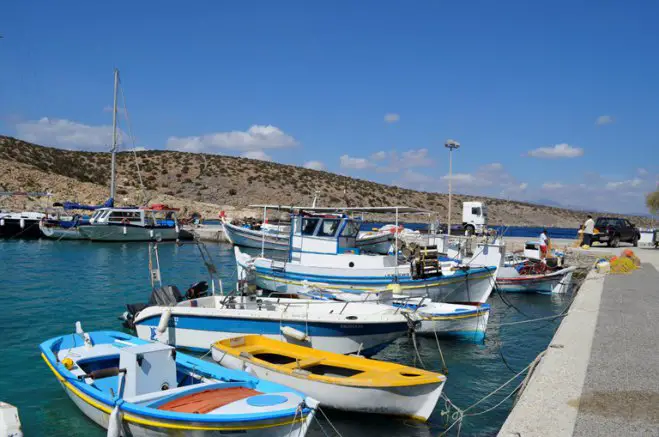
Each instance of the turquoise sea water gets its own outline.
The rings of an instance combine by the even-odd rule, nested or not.
[[[121,324],[117,317],[124,311],[126,303],[146,301],[149,295],[148,246],[139,243],[115,244],[39,240],[33,241],[7,240],[0,243],[0,399],[18,406],[25,436],[105,436],[105,432],[86,418],[67,397],[39,355],[38,344],[47,338],[74,331],[74,323],[79,319],[87,331],[105,329],[121,330]],[[523,295],[506,295],[507,304],[496,296],[491,297],[492,311],[486,341],[480,344],[442,340],[441,345],[449,370],[445,392],[456,405],[465,408],[489,393],[522,369],[546,347],[558,325],[556,321],[503,326],[499,324],[560,313],[569,302],[571,296]],[[344,437],[370,435],[395,436],[438,436],[444,428],[441,402],[427,424],[377,415],[359,415],[327,410],[330,419]],[[175,284],[183,291],[192,283],[208,277],[195,245],[160,244],[160,255],[164,283]],[[465,418],[460,436],[494,436],[511,409],[512,399],[487,414]],[[235,281],[235,262],[229,245],[208,245],[228,290]],[[416,362],[413,344],[409,338],[401,338],[379,354],[376,358],[412,365]],[[418,338],[417,343],[423,360],[430,369],[440,370],[441,363],[434,338]],[[475,407],[475,413],[497,405],[515,385]],[[324,436],[317,424],[308,435]]]

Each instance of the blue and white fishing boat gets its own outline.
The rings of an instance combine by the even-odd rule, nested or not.
[[[43,342],[40,347],[42,357],[70,398],[85,415],[108,431],[107,435],[112,437],[127,436],[272,436],[305,435],[314,415],[317,403],[303,394],[282,385],[259,379],[245,372],[226,369],[218,365],[180,353],[170,346],[148,342],[120,332],[104,331],[84,333],[78,322],[75,334],[66,334]]]
[[[396,254],[389,255],[365,254],[356,246],[361,220],[347,216],[346,212],[388,212],[397,214],[422,211],[415,208],[399,207],[382,208],[359,208],[341,209],[343,213],[336,213],[337,208],[315,208],[311,211],[303,210],[293,215],[292,225],[292,235],[287,261],[281,261],[261,256],[253,257],[235,248],[235,252],[239,277],[248,280],[259,288],[281,293],[296,294],[303,291],[306,282],[327,289],[365,292],[379,290],[392,285],[399,287],[398,293],[415,297],[428,297],[437,302],[470,303],[485,303],[493,288],[498,265],[481,266],[439,262],[437,250],[424,249],[405,259]]]
[[[436,335],[442,337],[455,337],[478,342],[484,339],[490,312],[490,304],[469,305],[438,302],[432,302],[426,298],[414,298],[393,294],[391,289],[357,294],[350,291],[332,291],[309,286],[300,294],[306,298],[328,301],[357,302],[377,302],[390,305],[412,315],[415,321],[414,332],[421,335]]]
[[[243,247],[256,248],[268,250],[274,250],[285,251],[289,249],[290,230],[277,228],[270,228],[262,226],[257,230],[231,224],[227,220],[223,220],[222,223],[224,234],[231,244]]]

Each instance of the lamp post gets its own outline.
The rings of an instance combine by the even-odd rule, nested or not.
[[[449,199],[448,208],[447,229],[447,233],[450,237],[451,233],[451,220],[452,198],[452,153],[454,149],[458,149],[460,147],[460,143],[452,139],[448,139],[445,143],[445,147],[449,149]]]

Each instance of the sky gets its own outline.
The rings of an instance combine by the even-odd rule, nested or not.
[[[441,1],[280,1],[161,1],[63,2],[29,1],[0,3],[0,133],[40,144],[75,150],[107,151],[111,142],[113,68],[119,68],[125,101],[119,104],[122,148],[164,149],[234,155],[320,169],[369,180],[427,191],[447,192],[449,179],[454,192],[613,212],[644,213],[644,194],[657,188],[659,173],[659,3],[652,1],[571,1],[533,2],[521,0],[453,2]],[[461,145],[453,154],[451,176],[445,142],[451,138]]]

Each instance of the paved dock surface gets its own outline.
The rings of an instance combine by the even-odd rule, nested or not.
[[[659,309],[659,271],[651,264],[647,263],[630,275],[608,275],[605,280],[600,305],[599,314],[584,384],[578,404],[578,413],[573,435],[579,437],[604,435],[635,436],[659,435],[659,347],[657,336],[659,332],[659,319],[656,314]]]
[[[574,301],[568,316],[564,318],[545,355],[501,430],[499,437],[561,436],[659,436],[659,381],[657,367],[659,363],[659,319],[655,316],[659,310],[659,250],[633,248],[643,262],[642,268],[625,275],[600,275],[591,271]],[[613,250],[604,247],[594,249],[602,254]],[[626,248],[612,249],[618,252]]]

